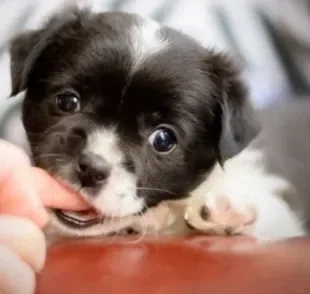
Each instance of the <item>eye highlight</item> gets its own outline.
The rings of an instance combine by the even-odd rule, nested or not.
[[[177,139],[174,133],[171,129],[163,127],[158,129],[149,136],[148,140],[149,142],[152,146],[155,151],[161,153],[170,153],[175,147],[177,143]]]
[[[63,92],[65,93],[58,94],[56,98],[56,105],[61,111],[71,113],[80,111],[80,100],[77,94],[73,92]]]

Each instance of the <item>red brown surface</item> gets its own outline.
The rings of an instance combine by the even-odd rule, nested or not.
[[[81,294],[123,293],[130,294],[167,294],[199,293],[232,294],[254,293],[275,294],[305,294],[310,293],[310,239],[295,240],[274,245],[254,245],[250,242],[245,242],[244,238],[222,238],[193,237],[185,240],[173,239],[162,241],[147,241],[141,242],[119,239],[112,239],[108,242],[72,241],[55,244],[50,248],[46,267],[39,277],[37,290],[36,294],[66,294],[70,293]]]

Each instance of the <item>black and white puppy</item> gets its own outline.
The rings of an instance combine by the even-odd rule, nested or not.
[[[82,236],[107,234],[130,225],[132,216],[136,216],[166,200],[177,200],[185,197],[207,179],[217,162],[223,163],[243,149],[257,133],[258,126],[243,83],[239,77],[239,71],[226,56],[206,49],[188,36],[138,15],[114,12],[95,14],[87,11],[68,13],[54,17],[40,30],[26,33],[17,37],[11,45],[13,95],[27,89],[23,109],[23,122],[30,142],[35,164],[43,168],[75,189],[100,213],[100,217],[87,212],[79,213],[60,211],[51,211],[54,225],[63,233]]]

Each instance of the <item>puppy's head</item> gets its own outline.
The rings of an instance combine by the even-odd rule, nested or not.
[[[222,162],[241,151],[256,134],[257,128],[244,86],[239,79],[239,72],[227,57],[207,50],[190,38],[178,32],[136,15],[121,13],[94,14],[87,12],[78,12],[53,18],[43,29],[18,36],[13,42],[11,47],[13,96],[23,90],[27,90],[23,108],[23,121],[31,146],[35,163],[79,191],[94,207],[107,217],[121,218],[140,213],[164,200],[184,197],[201,182],[217,161]],[[67,221],[67,225],[88,228],[95,223],[87,217],[79,222],[71,215],[57,212],[62,221]]]

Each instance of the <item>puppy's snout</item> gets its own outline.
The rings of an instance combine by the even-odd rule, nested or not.
[[[105,159],[100,156],[90,153],[85,153],[81,155],[77,165],[77,175],[83,187],[93,187],[98,185],[103,184],[108,177],[110,173],[110,168]]]

